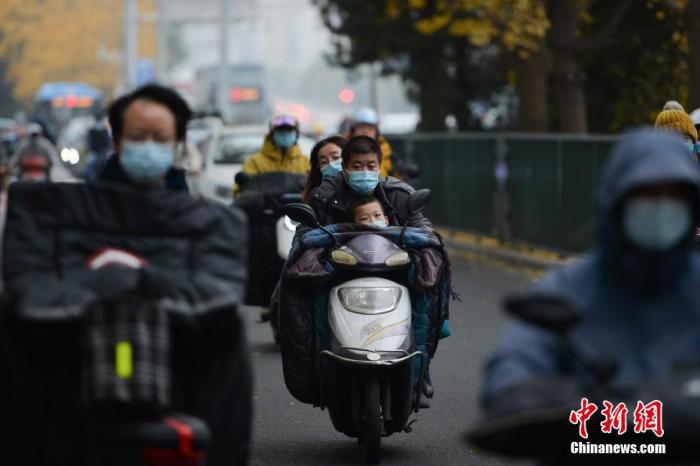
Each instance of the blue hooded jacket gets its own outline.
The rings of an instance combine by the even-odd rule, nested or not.
[[[700,259],[693,250],[694,228],[679,245],[668,253],[646,253],[632,246],[622,234],[621,215],[623,200],[630,191],[639,187],[670,183],[681,183],[691,188],[696,225],[700,203],[700,171],[689,155],[681,139],[672,134],[649,130],[638,130],[625,134],[615,148],[603,176],[597,199],[599,222],[598,229],[599,241],[597,249],[584,259],[572,265],[553,270],[533,286],[533,291],[555,293],[566,298],[583,312],[582,323],[571,332],[572,338],[595,350],[597,356],[614,360],[617,364],[617,371],[611,380],[613,384],[624,385],[652,377],[668,375],[676,364],[700,362]],[[561,339],[551,332],[520,321],[511,321],[508,326],[500,344],[487,363],[483,396],[486,407],[498,398],[499,392],[523,382],[559,376],[572,376],[582,382],[590,382],[590,375],[563,349]]]

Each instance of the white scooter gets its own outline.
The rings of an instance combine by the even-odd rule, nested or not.
[[[325,368],[321,394],[321,408],[327,407],[334,427],[349,436],[358,438],[365,451],[365,463],[376,464],[380,461],[381,437],[402,431],[410,432],[409,415],[419,410],[420,390],[418,381],[422,379],[423,368],[421,353],[414,350],[412,327],[412,309],[409,290],[399,282],[411,260],[407,251],[382,235],[367,232],[332,250],[330,256],[342,278],[330,291],[328,309],[329,339],[327,349],[321,350],[321,363]],[[292,204],[287,207],[288,216],[306,226],[320,228],[313,210],[305,204]],[[429,202],[430,190],[422,190],[412,194],[409,201],[410,211],[419,213]]]

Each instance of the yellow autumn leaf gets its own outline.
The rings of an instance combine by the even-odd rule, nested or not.
[[[44,82],[65,80],[86,82],[110,94],[119,83],[121,74],[121,63],[114,59],[121,51],[123,0],[0,0],[0,55],[8,64],[8,76],[14,84],[14,94],[21,101],[30,104],[36,91]],[[154,57],[156,53],[156,38],[155,23],[140,26],[139,37],[139,52],[141,57]],[[141,0],[140,12],[152,13],[157,11],[154,0]]]

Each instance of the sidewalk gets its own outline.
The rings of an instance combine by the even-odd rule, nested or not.
[[[463,232],[439,227],[435,228],[443,237],[449,249],[468,258],[486,259],[503,263],[511,266],[524,268],[542,272],[548,268],[558,266],[577,260],[577,255],[566,255],[546,249],[510,243],[503,243],[493,237]]]

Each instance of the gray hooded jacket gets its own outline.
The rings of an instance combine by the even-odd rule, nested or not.
[[[644,253],[628,243],[621,231],[621,202],[628,193],[637,187],[665,183],[683,183],[693,191],[695,225],[698,221],[700,173],[680,138],[670,134],[647,130],[641,130],[626,134],[616,147],[604,173],[597,200],[599,215],[599,244],[589,257],[573,265],[554,270],[534,285],[533,290],[561,294],[575,304],[584,315],[581,324],[573,330],[571,337],[596,350],[598,356],[615,360],[618,369],[612,380],[613,384],[635,383],[647,378],[668,375],[678,363],[692,363],[700,361],[700,262],[693,251],[693,228],[678,247],[665,254]],[[488,412],[502,391],[524,382],[551,377],[572,376],[581,381],[590,381],[590,377],[562,347],[561,339],[552,333],[519,321],[510,323],[499,346],[487,363],[483,399]]]

